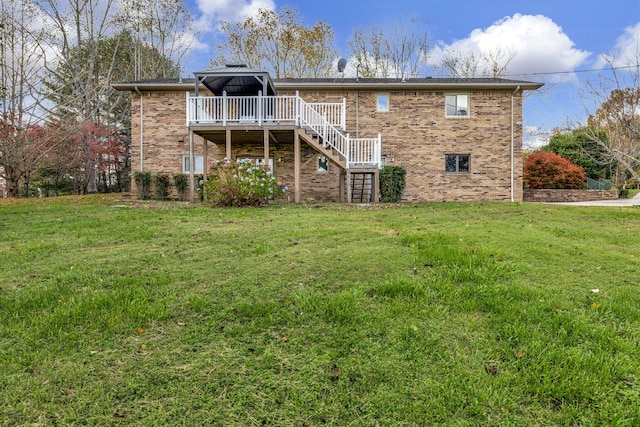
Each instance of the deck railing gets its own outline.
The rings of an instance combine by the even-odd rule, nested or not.
[[[381,157],[381,137],[373,138],[351,138],[343,132],[346,128],[346,99],[341,103],[307,103],[297,94],[293,96],[224,96],[194,97],[187,93],[187,126],[196,125],[224,126],[231,125],[256,125],[261,126],[272,123],[288,123],[305,128],[310,129],[318,135],[324,147],[330,146],[346,159],[347,168],[355,166],[363,166],[380,167]]]
[[[289,122],[297,124],[299,103],[301,99],[299,96],[204,96],[190,96],[187,92],[187,124],[197,123],[202,124],[222,125],[255,123],[260,126],[270,122]],[[324,118],[334,127],[344,130],[346,125],[346,99],[341,103],[308,103]]]

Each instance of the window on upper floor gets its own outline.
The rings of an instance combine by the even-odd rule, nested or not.
[[[445,172],[450,173],[470,173],[470,154],[445,154]]]
[[[469,94],[446,94],[446,117],[469,117]]]
[[[377,94],[377,111],[380,112],[388,112],[389,110],[389,94],[387,93],[381,93]]]
[[[204,157],[201,155],[194,155],[194,164],[195,162],[194,174],[202,174],[204,170],[203,166],[204,162]],[[190,157],[187,155],[183,156],[182,169],[185,174],[191,172],[190,165]]]

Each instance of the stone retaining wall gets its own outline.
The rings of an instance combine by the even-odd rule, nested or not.
[[[587,201],[610,200],[619,198],[617,190],[603,190],[559,189],[524,189],[523,198],[524,202],[578,202]]]

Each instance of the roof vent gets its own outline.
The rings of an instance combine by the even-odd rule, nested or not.
[[[226,67],[231,68],[247,68],[247,65],[245,64],[235,63],[237,64],[225,64]]]

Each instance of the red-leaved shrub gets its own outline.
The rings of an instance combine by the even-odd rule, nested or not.
[[[524,173],[523,177],[525,184],[528,188],[561,189],[578,189],[585,187],[586,177],[584,169],[571,163],[569,160],[565,159],[552,152],[536,152],[527,157],[524,164]]]

